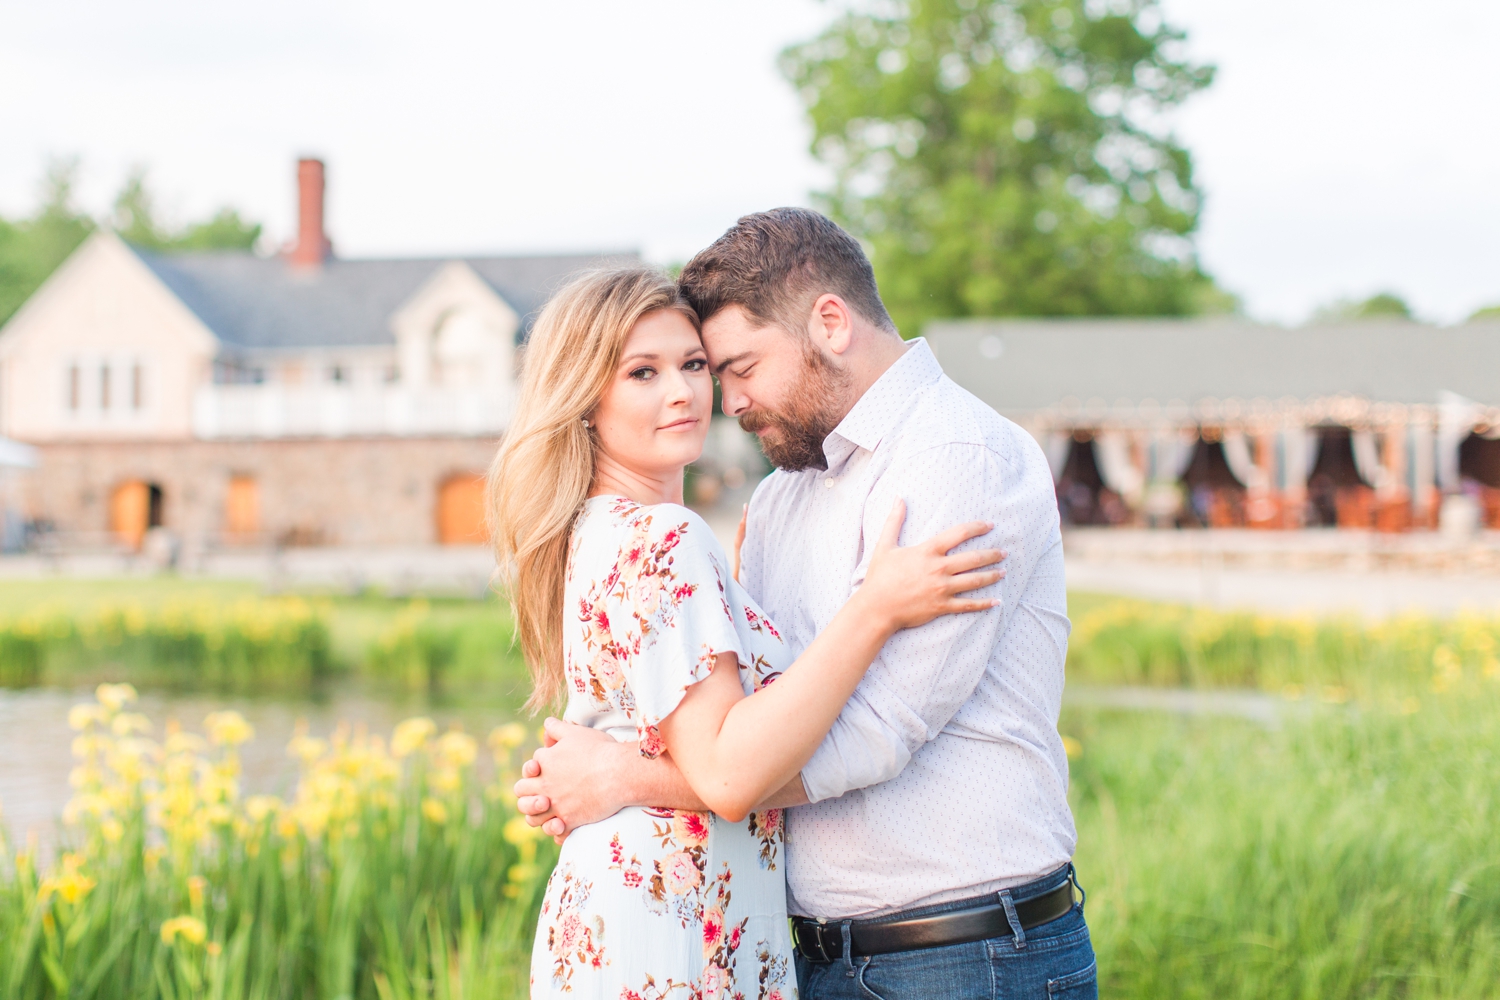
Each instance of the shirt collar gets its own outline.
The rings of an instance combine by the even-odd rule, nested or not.
[[[942,376],[943,371],[925,338],[914,338],[903,353],[860,398],[825,440],[823,447],[829,470],[838,467],[858,448],[873,451],[903,412],[913,395]]]

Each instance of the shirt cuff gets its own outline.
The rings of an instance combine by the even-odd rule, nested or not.
[[[810,803],[836,798],[852,790],[871,786],[893,778],[901,772],[911,755],[903,742],[888,730],[868,708],[857,700],[851,700],[801,772],[804,788]]]

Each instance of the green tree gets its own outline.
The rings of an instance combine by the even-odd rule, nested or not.
[[[57,160],[48,165],[42,186],[41,203],[33,217],[12,222],[0,217],[0,324],[6,322],[97,225],[74,205],[74,186],[78,165],[76,160]],[[147,185],[146,171],[138,166],[129,173],[116,198],[110,223],[127,242],[155,252],[253,249],[262,231],[261,225],[244,220],[234,208],[225,207],[206,220],[172,231],[157,220],[154,199]]]
[[[1326,322],[1353,321],[1372,319],[1413,319],[1413,313],[1406,301],[1395,292],[1385,291],[1361,300],[1340,299],[1315,311],[1314,320]]]
[[[224,207],[208,220],[188,226],[174,241],[173,249],[190,250],[204,250],[223,249],[252,250],[262,233],[262,225],[242,219],[235,208]]]
[[[163,250],[168,248],[171,238],[157,221],[154,197],[146,185],[147,171],[143,166],[132,167],[114,201],[111,223],[116,233],[128,243],[150,250]]]
[[[251,250],[261,234],[262,226],[243,220],[234,208],[224,207],[206,221],[191,224],[176,232],[170,230],[157,219],[155,199],[147,184],[147,170],[139,165],[131,170],[114,203],[113,227],[126,242],[146,249],[167,252],[175,251],[228,249]]]
[[[77,170],[77,160],[54,160],[47,168],[42,185],[40,206],[31,218],[15,222],[0,219],[0,325],[8,320],[63,260],[84,240],[94,227],[93,221],[76,209],[73,200],[74,182]]]
[[[1184,34],[1164,23],[1155,0],[857,0],[821,36],[782,53],[782,72],[798,88],[813,127],[812,151],[834,173],[834,188],[820,194],[821,206],[869,246],[886,301],[899,326],[913,334],[927,318],[976,315],[1182,314],[1199,311],[1234,311],[1238,306],[1199,269],[1192,241],[1201,205],[1189,153],[1156,123],[1160,115],[1211,82],[1214,68],[1193,64],[1180,54]]]
[[[1478,309],[1468,317],[1467,322],[1500,320],[1500,304],[1496,304]]]

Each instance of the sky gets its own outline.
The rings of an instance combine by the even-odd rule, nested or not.
[[[807,201],[828,177],[810,155],[802,108],[774,65],[782,47],[815,34],[836,8],[819,0],[638,0],[630,4],[592,0],[389,3],[376,0],[259,0],[254,4],[0,0],[0,214],[29,213],[48,158],[79,157],[81,205],[102,215],[131,165],[145,164],[168,219],[196,219],[227,203],[266,225],[273,244],[289,238],[295,223],[294,159],[311,153],[328,161],[328,227],[341,256],[442,255],[635,248],[661,263],[684,260],[747,211]],[[1393,289],[1429,321],[1454,322],[1500,298],[1500,82],[1500,3],[1484,0],[1162,0],[1168,20],[1188,32],[1188,52],[1220,67],[1215,85],[1172,115],[1168,123],[1193,153],[1207,201],[1197,245],[1205,267],[1259,319],[1294,324],[1328,301]]]

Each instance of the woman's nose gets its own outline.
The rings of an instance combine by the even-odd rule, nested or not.
[[[666,383],[667,395],[667,402],[671,405],[679,405],[689,403],[693,400],[695,393],[693,385],[681,372],[672,372]]]

